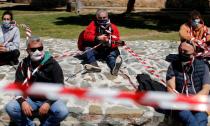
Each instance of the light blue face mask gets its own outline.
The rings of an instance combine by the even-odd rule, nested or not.
[[[10,21],[4,21],[3,20],[2,25],[5,29],[9,29],[11,26],[11,25]]]
[[[197,27],[200,23],[200,19],[196,19],[192,20],[191,26],[192,25],[193,27]]]

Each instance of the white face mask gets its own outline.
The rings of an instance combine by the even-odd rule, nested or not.
[[[30,57],[32,61],[37,61],[41,60],[44,56],[44,51],[39,51],[38,49],[34,52],[29,52]]]
[[[193,27],[197,27],[200,23],[201,20],[199,19],[196,19],[192,20],[192,25]]]

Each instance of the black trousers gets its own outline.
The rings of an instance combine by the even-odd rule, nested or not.
[[[18,61],[18,57],[20,56],[20,51],[16,49],[16,50],[11,51],[7,52],[0,53],[0,62],[5,62],[9,63],[11,61],[16,61],[14,62]]]

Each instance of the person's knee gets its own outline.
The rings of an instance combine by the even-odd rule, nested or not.
[[[192,125],[193,126],[198,126],[198,123],[195,117],[191,111],[187,110],[182,110],[184,111],[180,111],[179,114],[178,112],[179,118],[183,123]]]
[[[15,100],[10,101],[7,105],[6,103],[5,109],[9,116],[10,115],[11,116],[21,112],[21,109],[19,103]]]
[[[112,51],[108,56],[109,59],[115,60],[120,54],[115,51]]]
[[[110,55],[109,54],[108,59],[114,61],[116,60],[116,57],[112,55]]]
[[[18,58],[20,55],[20,51],[18,49],[14,49],[16,50],[13,50],[13,56],[14,58]]]
[[[116,51],[112,51],[110,54],[111,56],[116,57],[119,55]]]
[[[85,47],[86,55],[94,55],[94,50],[90,47],[86,47],[86,49]]]
[[[16,50],[13,50],[9,52],[7,52],[10,56],[11,60],[13,60],[18,59],[20,55],[20,51],[18,49],[14,49]]]
[[[208,114],[204,112],[200,112],[195,115],[197,120],[199,123],[199,124],[202,123],[206,123],[207,125],[208,121]]]
[[[190,120],[188,119],[192,118],[193,115],[192,115],[191,111],[183,110],[184,111],[180,111],[178,114],[178,116],[179,116],[181,120]]]
[[[53,107],[53,112],[52,110],[53,114],[54,116],[55,114],[56,118],[59,118],[57,119],[62,120],[66,118],[68,116],[69,112],[67,107],[63,102],[57,101],[57,106],[55,103],[56,107]]]
[[[63,107],[57,110],[58,116],[58,118],[62,119],[62,120],[66,118],[68,116],[69,112],[67,108],[68,107],[64,107],[63,105]]]
[[[91,47],[85,47],[85,50],[87,50],[91,49]]]

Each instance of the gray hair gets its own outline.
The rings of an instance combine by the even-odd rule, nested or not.
[[[33,36],[29,37],[29,38],[26,42],[26,46],[28,49],[28,45],[29,46],[31,42],[35,41],[43,43],[42,42],[42,41],[39,36]]]
[[[106,13],[108,17],[108,13],[106,9],[98,9],[96,12],[96,17],[97,17],[102,13]]]

